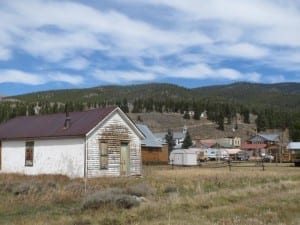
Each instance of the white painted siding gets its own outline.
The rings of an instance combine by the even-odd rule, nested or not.
[[[130,126],[123,119],[117,111],[111,117],[98,127],[88,136],[87,141],[87,171],[88,177],[107,176],[120,176],[120,147],[121,141],[127,141],[129,145],[130,157],[130,175],[141,175],[141,140]],[[110,143],[108,147],[108,169],[100,169],[100,160],[99,141],[100,139],[105,140],[109,140]]]
[[[75,138],[73,139],[64,139],[42,140],[34,140],[34,147],[33,166],[25,166],[25,145],[26,141],[2,141],[2,173],[19,173],[31,175],[44,174],[61,174],[66,175],[70,177],[84,177],[84,138]]]

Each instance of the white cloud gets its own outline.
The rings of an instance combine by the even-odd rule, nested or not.
[[[216,45],[206,48],[209,53],[212,54],[229,57],[233,57],[251,59],[259,59],[265,57],[269,54],[269,50],[267,48],[263,47],[256,46],[248,43],[239,43],[235,44],[230,44],[224,45],[226,44],[220,45]]]
[[[84,58],[80,57],[76,58],[75,58],[65,62],[64,65],[64,67],[75,70],[83,70],[87,68],[90,64],[89,61]]]
[[[111,70],[95,70],[92,75],[98,80],[103,81],[109,83],[117,84],[130,83],[136,81],[151,81],[155,79],[156,75],[152,73],[142,72],[131,71]]]
[[[48,76],[49,81],[53,82],[54,81],[69,83],[69,84],[76,85],[82,84],[84,80],[83,77],[76,75],[71,75],[63,73],[57,72],[55,73],[50,73]]]
[[[11,51],[9,49],[5,48],[4,48],[0,46],[0,61],[5,61],[11,58]]]
[[[43,73],[43,75],[35,73],[28,73],[23,71],[17,70],[0,70],[1,77],[0,78],[0,83],[18,83],[30,85],[39,85],[44,84],[48,82],[55,82],[53,81],[68,83],[73,85],[77,85],[82,84],[84,80],[81,76],[75,75],[71,75],[58,72],[54,73],[55,72],[47,73]]]
[[[237,70],[230,68],[213,68],[206,64],[198,64],[194,65],[182,68],[174,68],[169,71],[170,77],[174,77],[190,79],[196,79],[200,80],[207,79],[214,79],[216,80],[220,79],[224,79],[234,81],[247,81],[256,82],[260,81],[261,78],[261,74],[255,72],[247,73],[243,73]]]
[[[266,81],[270,83],[276,83],[285,82],[286,80],[284,76],[282,75],[272,75],[274,76],[270,76],[266,77]]]
[[[172,49],[181,49],[181,46],[206,43],[212,41],[206,35],[201,32],[180,32],[168,31],[157,28],[151,24],[132,19],[121,13],[114,11],[102,11],[96,10],[91,7],[76,3],[68,2],[54,2],[33,0],[29,3],[7,1],[8,8],[14,13],[13,17],[5,15],[7,21],[19,29],[11,31],[16,36],[21,39],[18,46],[34,56],[39,56],[52,61],[58,61],[73,53],[82,49],[93,51],[108,50],[107,54],[118,55],[129,55],[149,53],[148,49],[155,48],[159,48],[160,53],[167,52],[172,52]]]
[[[38,75],[24,72],[23,71],[15,70],[0,70],[1,77],[0,78],[0,83],[19,83],[33,85],[39,85],[45,83],[46,81],[44,78]]]
[[[223,79],[234,81],[243,81],[260,82],[262,75],[256,72],[249,72],[243,73],[237,70],[230,68],[223,67],[219,68],[213,68],[207,64],[203,63],[188,65],[190,66],[178,67],[156,66],[146,66],[139,63],[134,64],[138,67],[139,72],[134,71],[110,70],[105,70],[99,69],[94,71],[93,76],[98,80],[103,81],[109,83],[117,84],[128,83],[138,81],[143,81],[145,82],[152,81],[158,78],[166,78],[170,79],[172,78],[191,79],[198,80],[211,79],[216,80]]]
[[[84,51],[89,51],[102,50],[105,48],[100,45],[94,36],[87,33],[80,32],[82,31],[59,34],[50,34],[42,32],[37,31],[35,32],[31,32],[26,35],[28,35],[23,42],[21,48],[23,49],[32,55],[38,57],[42,57],[52,62],[60,61],[68,57],[76,55],[76,53]]]

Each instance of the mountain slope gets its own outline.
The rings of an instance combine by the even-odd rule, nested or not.
[[[192,89],[195,94],[200,96],[222,98],[229,100],[233,100],[245,104],[249,104],[253,105],[258,104],[268,106],[275,106],[289,108],[300,107],[300,83],[289,83],[267,84],[241,83],[233,83],[235,84],[216,86],[203,87]]]
[[[163,98],[169,98],[180,99],[187,98],[191,96],[191,90],[176,85],[166,84],[160,84],[154,83],[152,84],[131,85],[127,86],[101,86],[92,88],[82,89],[59,90],[51,91],[39,92],[16,96],[10,97],[11,98],[27,101],[38,101],[45,100],[53,102],[63,102],[72,100],[81,101],[107,100],[114,101],[121,100],[126,97],[130,102],[137,98],[152,98],[156,99]]]
[[[300,83],[259,84],[247,83],[234,83],[229,85],[211,86],[189,89],[175,85],[170,84],[166,84],[150,83],[152,84],[147,84],[124,86],[105,86],[83,89],[78,89],[51,91],[40,92],[16,96],[12,98],[30,102],[39,101],[59,102],[74,101],[92,102],[95,101],[106,101],[115,102],[127,98],[128,102],[133,102],[136,98],[145,99],[152,98],[156,100],[172,99],[176,100],[197,99],[207,99],[227,101],[232,101],[243,104],[255,106],[255,105],[268,106],[266,107],[273,106],[286,109],[289,108],[293,109],[300,108]]]

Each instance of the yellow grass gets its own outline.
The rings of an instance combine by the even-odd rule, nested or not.
[[[261,225],[268,224],[289,224],[293,225],[300,224],[300,168],[290,167],[286,164],[276,166],[270,163],[263,172],[260,167],[248,168],[232,168],[232,172],[225,168],[212,169],[208,168],[201,168],[177,167],[173,169],[169,166],[150,166],[144,167],[143,178],[101,178],[88,180],[86,194],[83,180],[79,179],[71,180],[62,176],[40,176],[36,177],[0,174],[0,224],[14,224],[18,225],[41,224],[101,224],[108,225],[129,224],[142,225],[167,224],[177,225],[196,224],[225,224]],[[147,185],[155,190],[155,194],[149,194],[139,207],[128,209],[117,208],[112,206],[83,210],[81,204],[86,195],[109,188],[115,187],[125,189],[141,183]],[[16,190],[26,190],[30,186],[27,192],[16,194]]]

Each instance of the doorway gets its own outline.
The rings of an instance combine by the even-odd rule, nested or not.
[[[130,163],[129,148],[129,144],[125,142],[123,142],[121,143],[120,154],[120,175],[122,176],[126,176],[130,174]]]

